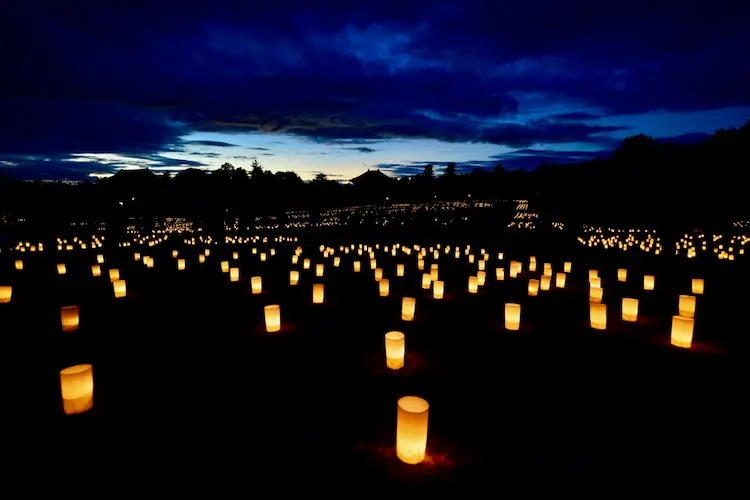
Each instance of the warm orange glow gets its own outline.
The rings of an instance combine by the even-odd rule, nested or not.
[[[590,269],[589,272],[589,280],[591,280],[593,278],[598,278],[598,270],[594,269]]]
[[[432,278],[431,274],[427,273],[423,273],[422,278],[422,288],[426,290],[430,288],[432,282]]]
[[[478,270],[480,271],[484,271],[486,268],[486,261],[484,260],[480,260],[478,263]]]
[[[405,268],[404,264],[397,264],[396,269],[396,276],[400,277],[404,276],[404,272]]]
[[[559,288],[565,288],[567,274],[564,272],[559,272],[557,273],[556,274],[556,287]]]
[[[324,284],[317,283],[313,285],[313,304],[320,304],[324,302]]]
[[[340,265],[340,257],[336,256],[334,259],[334,264],[333,262],[334,267],[339,267]]]
[[[691,295],[680,295],[678,305],[679,316],[690,318],[694,318],[696,303],[696,297]]]
[[[112,282],[114,293],[114,298],[120,298],[125,297],[127,292],[126,285],[126,280],[116,280]]]
[[[255,276],[251,277],[251,286],[252,294],[261,294],[262,292],[262,277],[260,276]]]
[[[379,288],[379,295],[382,297],[387,297],[389,294],[389,280],[387,279],[380,279],[378,284]]]
[[[382,268],[375,268],[374,271],[374,279],[377,281],[381,280],[383,277],[383,272]]]
[[[12,295],[12,286],[8,285],[4,285],[6,286],[0,286],[0,303],[8,303],[11,301]]]
[[[537,296],[539,288],[539,280],[535,279],[530,279],[528,283],[528,295],[531,296]]]
[[[230,281],[233,282],[238,282],[240,277],[240,269],[235,267],[231,267],[233,268],[230,268]]]
[[[505,272],[504,268],[502,268],[498,267],[497,269],[496,267],[496,280],[501,281],[503,281],[505,277]]]
[[[272,333],[280,331],[281,320],[280,315],[280,305],[269,305],[264,307],[264,314],[265,318],[266,330],[268,333]]]
[[[564,262],[563,271],[563,272],[568,273],[570,273],[571,272],[572,264],[571,262],[568,261]]]
[[[66,269],[66,265],[63,263],[59,263],[61,264],[57,264],[57,271],[59,275],[65,275],[67,271]]]
[[[442,281],[434,281],[433,284],[433,298],[436,299],[442,299],[444,294],[444,282]]]
[[[545,291],[549,291],[550,289],[551,281],[551,277],[552,276],[544,274],[546,275],[542,275],[540,282],[540,290]]]
[[[303,269],[307,270],[310,269],[310,265],[311,265],[310,259],[304,259],[303,262]]]
[[[484,271],[478,271],[477,274],[477,285],[480,286],[484,286],[486,282],[486,272]]]
[[[267,254],[264,252],[263,251],[260,255],[260,261],[265,262],[267,259]]]
[[[141,254],[137,252],[133,253],[134,261],[140,261],[141,259]]]
[[[681,316],[673,316],[671,332],[671,344],[678,347],[687,348],[691,348],[694,326],[694,320],[695,319]]]
[[[404,366],[405,354],[405,336],[402,332],[392,331],[385,334],[385,343],[386,363],[387,367],[394,370],[398,370]]]
[[[517,303],[505,303],[505,328],[509,330],[514,331],[519,330],[520,326],[521,312],[521,305]]]
[[[182,271],[186,269],[186,264],[185,259],[182,258],[177,260],[177,269],[180,271]]]
[[[294,264],[298,264],[298,255],[296,254],[291,257],[291,263]]]
[[[693,279],[692,280],[692,287],[691,289],[693,294],[699,295],[704,293],[704,280],[699,278],[695,278]]]
[[[468,279],[468,292],[472,294],[476,294],[478,290],[478,278],[475,276],[470,276]]]
[[[233,252],[232,254],[232,258],[233,260],[237,260],[239,257],[239,253],[237,252]],[[173,255],[173,257],[176,257],[176,251]]]
[[[82,364],[69,367],[61,370],[60,375],[61,391],[64,413],[68,415],[82,413],[93,407],[93,396],[94,386],[92,365],[88,364]]]
[[[103,264],[104,262],[104,256],[101,254],[100,254],[96,257],[98,265],[99,264]]]
[[[399,398],[398,405],[396,440],[396,449],[398,458],[408,464],[418,464],[425,460],[428,428],[429,405],[424,399],[413,396]]]
[[[290,285],[297,285],[299,282],[299,271],[297,270],[290,270],[290,276],[289,281]]]
[[[638,299],[632,298],[622,298],[622,317],[623,321],[630,322],[636,322],[638,317],[638,313],[639,303]]]
[[[79,324],[79,308],[75,305],[70,306],[64,306],[60,308],[62,331],[69,332],[78,330]]]
[[[626,282],[627,280],[627,269],[621,268],[619,269],[618,270],[618,281],[621,282]]]
[[[598,330],[605,330],[607,322],[606,311],[606,304],[600,303],[590,303],[590,323],[592,328]]]
[[[359,261],[353,261],[353,270],[355,273],[359,273],[361,270],[361,262]]]
[[[589,283],[591,288],[601,288],[601,279],[598,277],[590,277],[589,279]]]
[[[402,320],[407,321],[413,321],[415,315],[416,299],[411,297],[403,297],[402,302]]]
[[[173,258],[177,258],[178,256],[178,252],[177,250],[173,250],[172,252],[172,256]]]
[[[115,281],[120,279],[120,276],[119,269],[110,269],[108,272],[110,281]]]
[[[199,256],[198,254],[198,260],[200,264],[206,263],[205,262],[206,258],[204,254],[200,254]]]
[[[316,264],[316,276],[318,277],[322,277],[324,274],[324,265],[323,263],[320,263]]]
[[[23,261],[19,259],[15,261],[15,269],[21,271],[19,270],[23,270],[24,266]]]
[[[227,261],[221,261],[221,269],[222,273],[228,273],[230,268],[229,267],[229,262]]]
[[[655,281],[655,277],[652,275],[644,275],[644,290],[654,290]]]
[[[590,303],[601,303],[603,296],[603,289],[601,288],[597,288],[591,287],[590,290],[590,298],[589,296]]]
[[[101,276],[101,267],[98,265],[92,265],[91,268],[92,276],[97,277]]]

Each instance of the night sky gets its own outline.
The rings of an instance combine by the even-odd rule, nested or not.
[[[373,167],[395,176],[420,172],[426,163],[433,163],[438,173],[447,162],[457,162],[459,172],[502,163],[506,169],[532,169],[544,161],[574,162],[608,154],[623,137],[640,133],[692,142],[719,128],[741,126],[750,116],[750,1],[594,1],[526,0],[518,2],[428,1],[269,1],[137,2],[37,2],[5,2],[0,9],[0,173],[27,179],[91,179],[123,169],[148,168],[157,171],[178,171],[189,167],[213,169],[225,162],[247,168],[255,157],[269,171],[296,171],[306,181],[322,170],[332,179],[347,180]]]

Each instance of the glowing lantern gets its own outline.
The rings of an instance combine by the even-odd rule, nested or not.
[[[297,256],[296,254],[292,256],[291,261],[292,264],[297,264],[298,262],[298,254]]]
[[[694,325],[694,320],[695,319],[681,316],[673,316],[671,332],[671,344],[678,347],[687,348],[691,348]]]
[[[260,255],[260,259],[263,263],[264,262],[267,260],[267,254],[264,252],[263,251]]]
[[[411,297],[403,297],[402,302],[402,320],[407,321],[413,321],[415,315],[416,299]]]
[[[24,266],[23,261],[19,259],[15,261],[15,269],[21,271],[19,270],[23,270]]]
[[[551,276],[546,274],[541,277],[540,284],[540,290],[545,291],[549,291],[551,283]]]
[[[589,270],[589,280],[591,281],[592,278],[597,278],[598,276],[598,270],[594,269],[590,269],[592,270]]]
[[[601,303],[603,296],[603,288],[597,288],[591,287],[590,290],[590,298],[589,296],[590,303]]]
[[[433,298],[436,299],[442,299],[444,294],[444,282],[442,281],[434,281],[433,284]]]
[[[231,267],[233,268],[230,268],[230,280],[231,282],[235,282],[239,281],[240,273],[240,269],[235,267]]]
[[[504,268],[498,268],[500,267],[496,268],[496,280],[500,281],[504,280],[505,276]]]
[[[201,264],[205,263],[206,257],[204,254],[200,254],[198,257],[198,260],[200,264]]]
[[[620,268],[622,269],[618,269],[618,281],[621,282],[626,282],[627,280],[627,269],[626,269]]]
[[[359,273],[361,270],[361,262],[359,261],[353,261],[353,270],[355,273]]]
[[[140,253],[136,252],[133,255],[135,261],[139,261],[141,260],[141,256]]]
[[[237,252],[233,252],[232,257],[233,260],[237,260],[239,257],[239,253]],[[173,257],[176,257],[176,252],[174,252],[173,255]]]
[[[679,295],[679,301],[678,306],[679,316],[690,318],[694,318],[696,302],[696,297],[691,295]]]
[[[280,316],[280,305],[269,305],[264,307],[264,314],[265,318],[266,330],[268,333],[272,333],[277,332],[280,330],[281,321]]]
[[[8,303],[11,301],[12,295],[12,286],[8,285],[4,286],[0,286],[0,303]]]
[[[478,263],[478,270],[483,271],[486,269],[486,261],[484,260],[480,260]]]
[[[289,279],[290,285],[297,285],[299,282],[299,271],[297,270],[291,270],[290,273],[290,277]]]
[[[628,322],[636,322],[638,317],[638,313],[639,303],[638,299],[632,298],[622,298],[622,320]]]
[[[400,277],[404,276],[404,272],[405,268],[404,264],[397,264],[396,269],[396,276]]]
[[[230,268],[229,267],[229,262],[227,261],[221,261],[221,269],[222,273],[228,273]]]
[[[336,256],[334,259],[334,267],[339,267],[340,263],[340,257]]]
[[[371,259],[370,262],[370,268],[371,270],[375,270],[377,267],[377,263],[376,259]]]
[[[644,290],[654,290],[654,287],[655,279],[653,275],[644,275]]]
[[[61,370],[60,375],[61,391],[64,413],[68,415],[82,413],[93,407],[93,396],[94,386],[92,365],[88,364],[82,364],[69,367]]]
[[[468,280],[468,292],[472,294],[476,294],[478,290],[478,278],[475,276],[470,276]]]
[[[65,306],[60,308],[62,331],[69,332],[78,330],[79,324],[79,310],[78,306],[75,305],[71,306]]]
[[[530,279],[528,283],[528,295],[531,296],[537,296],[539,288],[539,280],[535,279]]]
[[[703,294],[704,292],[704,280],[699,278],[696,278],[692,279],[692,293],[698,295]]]
[[[65,275],[67,271],[66,269],[66,265],[63,263],[59,263],[61,264],[57,264],[57,271],[59,275]]]
[[[121,298],[126,296],[126,280],[119,280],[112,281],[113,288],[114,292],[114,298]]]
[[[413,396],[399,398],[398,405],[396,440],[396,449],[398,458],[408,464],[419,464],[424,460],[426,453],[428,427],[429,405],[424,399]]]
[[[423,260],[420,258],[417,263],[418,270],[423,271],[424,269],[424,260]]]
[[[262,277],[260,276],[255,276],[251,277],[251,284],[252,294],[258,294],[262,293]]]
[[[432,282],[432,278],[431,274],[425,273],[422,276],[422,288],[426,290],[430,288]]]
[[[322,277],[324,274],[324,264],[320,263],[318,264],[316,264],[316,276],[318,277]]]
[[[556,287],[559,288],[565,288],[566,278],[567,274],[564,272],[560,272],[556,273]]]
[[[529,266],[529,271],[531,272],[535,272],[536,270],[536,264],[537,264],[535,260],[534,261],[530,261]]]
[[[97,260],[98,265],[99,264],[103,264],[104,262],[104,256],[100,254],[96,256]]]
[[[385,297],[389,295],[389,280],[387,279],[380,279],[379,282],[379,293],[381,297]]]
[[[550,276],[551,278],[552,274],[552,270],[551,263],[544,263],[544,266],[543,275]]]
[[[572,264],[571,262],[567,261],[563,263],[565,264],[564,265],[563,270],[565,273],[569,273],[571,272]]]
[[[304,259],[303,262],[303,269],[307,270],[310,269],[310,265],[311,265],[310,259]]]
[[[385,334],[385,343],[386,363],[387,367],[394,370],[398,370],[404,366],[405,350],[405,336],[402,332],[392,331]]]
[[[605,330],[607,321],[606,314],[606,304],[600,303],[590,303],[590,321],[592,329],[601,330]]]
[[[98,265],[92,265],[91,268],[92,276],[97,277],[101,276],[101,267]]]
[[[520,326],[521,309],[521,305],[517,303],[505,303],[505,329],[513,331],[519,330]]]
[[[110,269],[108,272],[110,281],[115,281],[120,279],[119,269]]]
[[[181,271],[185,270],[186,266],[185,259],[178,259],[177,264],[177,268],[180,272]]]
[[[377,281],[381,280],[383,277],[383,272],[382,268],[375,268],[374,271],[374,279]]]
[[[324,302],[324,284],[313,284],[313,304],[320,304]]]
[[[210,256],[210,249],[205,249],[204,254],[206,256]]]
[[[484,286],[486,282],[486,272],[484,271],[478,271],[477,276],[477,285],[480,286]]]
[[[172,256],[173,258],[177,258],[178,256],[178,252],[177,250],[173,250],[172,252]]]
[[[438,279],[438,269],[436,264],[433,264],[430,271],[430,280],[433,281],[437,281]],[[479,272],[484,272],[482,271],[481,271]]]
[[[592,277],[590,278],[589,279],[589,283],[591,288],[601,288],[601,278],[597,277]]]

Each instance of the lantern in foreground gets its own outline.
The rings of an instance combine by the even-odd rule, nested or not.
[[[504,280],[505,276],[504,268],[502,268],[498,267],[497,269],[496,267],[496,280],[500,281]]]
[[[235,282],[239,281],[240,271],[240,269],[235,267],[231,267],[229,273],[230,271],[230,280],[231,282]]]
[[[383,272],[382,268],[375,268],[374,271],[374,279],[377,281],[381,280],[383,277]]]
[[[433,284],[433,298],[436,299],[442,299],[444,294],[444,282],[442,281],[434,281]]]
[[[229,267],[229,262],[227,261],[221,261],[220,264],[222,273],[228,273],[230,268]]]
[[[477,285],[480,286],[484,286],[486,282],[486,271],[478,271],[477,274]]]
[[[692,293],[697,295],[705,293],[704,292],[704,280],[699,278],[696,278],[692,279]]]
[[[411,297],[403,297],[402,302],[402,320],[407,321],[412,321],[415,315],[416,299]]]
[[[262,293],[262,277],[260,276],[255,276],[251,277],[251,286],[252,294],[258,294]]]
[[[263,251],[260,255],[260,259],[263,263],[264,262],[267,260],[267,254],[264,252]]]
[[[59,263],[61,264],[57,264],[57,271],[59,275],[65,275],[67,271],[66,269],[66,265],[63,263]]]
[[[316,283],[318,284],[313,284],[313,304],[320,304],[324,302],[324,284]]]
[[[627,269],[620,268],[619,270],[618,268],[618,281],[621,282],[626,282],[627,280]]]
[[[75,305],[71,306],[64,306],[60,308],[62,331],[69,332],[78,330],[79,324],[79,310],[78,306]]]
[[[15,269],[21,271],[19,270],[23,270],[24,266],[23,261],[19,259],[15,261]]]
[[[683,348],[691,348],[694,325],[694,319],[681,316],[673,316],[671,332],[671,344]]]
[[[422,278],[422,288],[426,290],[430,288],[432,282],[432,278],[431,274],[427,273],[423,273]]]
[[[404,276],[404,272],[405,268],[404,264],[397,264],[396,269],[396,274],[399,278],[400,277]]]
[[[560,272],[556,273],[556,287],[559,288],[565,288],[566,278],[567,274],[564,272]]]
[[[280,319],[280,305],[269,305],[264,307],[264,312],[266,328],[266,332],[271,333],[278,332],[280,329],[281,320]]]
[[[310,269],[310,265],[311,265],[310,259],[304,259],[303,262],[303,269],[307,270]]]
[[[324,274],[324,265],[323,263],[320,263],[316,264],[316,276],[318,277],[322,277]]]
[[[114,298],[121,298],[126,296],[126,280],[116,280],[112,282],[114,293]]]
[[[419,464],[424,460],[426,453],[428,426],[429,404],[424,399],[413,396],[407,396],[398,399],[398,408],[396,438],[396,449],[398,458],[408,464]]]
[[[177,264],[177,269],[180,271],[182,271],[186,269],[186,266],[185,259],[181,258],[182,259],[178,259]]]
[[[696,302],[696,297],[691,295],[680,295],[679,298],[678,308],[678,312],[679,316],[690,318],[694,318]]]
[[[598,277],[590,277],[589,279],[589,283],[591,288],[601,288],[601,279]]]
[[[520,326],[521,305],[517,303],[505,303],[505,328],[512,331],[519,330]]]
[[[405,336],[402,332],[392,331],[385,334],[385,343],[386,363],[387,367],[394,370],[398,370],[404,366],[405,350]]]
[[[93,407],[93,394],[94,386],[92,365],[88,364],[82,364],[69,367],[61,370],[60,374],[61,392],[63,403],[63,408],[66,415],[82,413]]]
[[[389,294],[389,280],[387,279],[381,279],[378,283],[379,289],[379,293],[381,297],[387,297]]]
[[[361,262],[359,261],[353,261],[353,270],[355,273],[359,273],[361,270]]]
[[[91,268],[92,276],[97,277],[101,276],[101,267],[98,265],[92,265]]]
[[[108,272],[110,281],[115,281],[120,279],[119,270],[117,269],[110,269]]]
[[[478,289],[478,278],[475,276],[470,276],[468,280],[468,292],[472,294],[476,294]]]
[[[539,288],[539,280],[535,279],[530,279],[528,283],[528,295],[531,296],[537,296]]]
[[[643,283],[644,290],[650,290],[648,291],[654,290],[655,278],[653,275],[644,275],[644,285]]]
[[[600,303],[602,302],[603,294],[603,289],[601,288],[596,288],[592,287],[591,289],[590,287],[590,298],[589,296],[590,303]]]
[[[590,269],[589,272],[589,280],[591,280],[593,278],[597,278],[598,276],[598,270],[594,269]]]
[[[334,264],[333,262],[334,267],[339,267],[340,265],[340,257],[336,256],[334,259]]]
[[[11,301],[12,295],[12,286],[6,285],[8,286],[0,286],[0,303],[8,303]]]
[[[628,322],[636,322],[638,317],[638,313],[639,303],[638,299],[632,298],[622,298],[622,320]]]
[[[606,304],[598,303],[590,303],[590,323],[592,328],[598,330],[606,330]]]
[[[546,274],[541,277],[540,284],[540,290],[544,291],[548,291],[550,290],[551,280],[551,276]]]
[[[297,270],[291,270],[290,273],[289,281],[290,285],[297,285],[299,282],[299,271]]]

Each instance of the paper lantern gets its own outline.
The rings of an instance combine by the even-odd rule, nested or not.
[[[154,262],[153,258],[149,256],[145,256],[144,259],[145,263],[147,268],[153,268],[154,266]]]
[[[60,371],[61,392],[63,405],[64,414],[69,415],[82,413],[93,407],[93,394],[94,390],[93,371],[92,365],[88,364],[82,364],[69,367]]]
[[[4,285],[6,286],[0,286],[0,303],[8,303],[11,301],[12,295],[12,286],[8,285]]]
[[[405,336],[402,332],[392,331],[385,334],[385,343],[386,363],[387,367],[394,370],[398,370],[404,366],[405,350]]]
[[[264,252],[263,251],[260,255],[260,259],[263,263],[264,262],[267,260],[267,254]]]
[[[638,299],[632,298],[622,298],[622,320],[628,322],[636,322],[638,317],[638,313],[639,303]]]
[[[334,264],[333,262],[334,267],[339,267],[340,263],[340,257],[336,256],[334,259]]]
[[[210,249],[205,249],[204,251],[204,255],[206,256],[210,256]]]
[[[484,286],[486,282],[486,272],[484,271],[478,271],[477,274],[477,285],[480,286]]]
[[[567,274],[564,272],[560,272],[556,273],[556,287],[559,288],[565,288],[566,278]]]
[[[183,258],[177,260],[177,268],[180,272],[181,271],[185,270],[186,266],[185,259],[181,259]]]
[[[389,294],[389,280],[387,279],[380,279],[378,284],[379,288],[379,293],[381,297],[387,297]]]
[[[597,277],[590,277],[589,279],[589,283],[591,288],[601,288],[601,278]]]
[[[621,282],[626,282],[627,280],[627,269],[620,268],[619,270],[618,268],[618,281]]]
[[[359,261],[353,261],[353,270],[355,273],[359,273],[361,270],[361,262]]]
[[[61,264],[57,264],[57,271],[59,275],[65,275],[67,271],[66,269],[66,265],[63,263],[59,263]]]
[[[280,330],[281,321],[280,316],[280,305],[268,305],[264,307],[264,314],[265,318],[266,330],[268,333],[272,333],[277,332]]]
[[[543,274],[544,275],[550,276],[551,279],[552,274],[552,270],[551,263],[544,263],[544,267]]]
[[[601,288],[597,288],[591,287],[590,290],[590,298],[589,296],[590,303],[601,303],[603,296],[603,289]]]
[[[377,282],[378,281],[383,278],[383,272],[382,268],[375,268],[374,271],[374,278]]]
[[[704,279],[697,278],[693,278],[695,279],[692,279],[692,293],[698,295],[699,295],[704,293]]]
[[[407,321],[413,321],[415,315],[416,299],[411,297],[403,297],[402,302],[402,320]]]
[[[398,399],[398,408],[396,438],[396,449],[398,458],[408,464],[419,464],[424,460],[426,453],[428,427],[429,405],[424,399],[413,396],[407,396]]]
[[[591,280],[593,278],[598,278],[598,270],[594,269],[590,269],[592,270],[589,270],[589,280]]]
[[[422,278],[422,288],[426,290],[430,288],[432,281],[432,277],[431,275],[427,273],[423,273]]]
[[[291,257],[291,263],[293,264],[297,264],[298,262],[298,254],[297,256],[296,254]]]
[[[592,328],[598,330],[605,330],[607,321],[606,314],[606,304],[600,303],[590,303],[590,323]]]
[[[497,269],[496,267],[496,280],[500,281],[504,280],[505,276],[505,272],[504,268],[502,268],[498,267]]]
[[[103,264],[104,262],[104,256],[101,254],[100,254],[96,257],[98,265],[99,264]]]
[[[478,278],[475,276],[470,276],[468,279],[468,292],[472,294],[476,294],[478,290]]]
[[[397,264],[396,269],[396,276],[400,277],[404,276],[404,272],[405,268],[404,264]]]
[[[205,263],[206,257],[204,254],[200,254],[199,256],[198,254],[198,260],[200,264],[201,264]]]
[[[237,260],[239,257],[239,253],[237,252],[233,252],[232,254],[232,258],[233,260]],[[177,255],[172,255],[175,256]]]
[[[290,270],[289,284],[293,286],[298,284],[299,282],[299,271],[297,270]]]
[[[438,280],[438,269],[436,265],[433,265],[433,266],[430,271],[430,281],[434,281],[433,282]]]
[[[687,348],[691,348],[694,326],[694,319],[692,318],[680,316],[673,316],[671,332],[671,344],[678,347]]]
[[[98,265],[92,265],[91,268],[92,276],[97,277],[101,276],[101,267]]]
[[[114,298],[121,298],[126,296],[126,280],[116,280],[112,282],[114,293]]]
[[[109,277],[110,281],[115,281],[120,279],[119,269],[110,269],[108,272]]]
[[[79,308],[75,305],[70,306],[64,306],[60,308],[62,331],[69,332],[78,330],[79,324]]]
[[[373,270],[377,268],[377,263],[376,259],[371,259],[370,262],[370,269]]]
[[[521,309],[521,305],[517,303],[506,303],[504,308],[505,312],[505,329],[513,331],[519,330],[520,326]]]
[[[140,261],[141,259],[141,254],[137,252],[133,253],[134,261]]]
[[[324,284],[318,284],[313,284],[313,304],[320,304],[324,302]]]
[[[251,277],[251,286],[252,294],[258,294],[262,293],[262,277],[260,276],[255,276]]]
[[[484,260],[480,260],[478,263],[478,270],[483,271],[486,269],[486,261]]]
[[[535,272],[536,270],[536,261],[531,261],[529,264],[529,271],[531,272]]]
[[[540,290],[544,291],[548,291],[550,290],[551,280],[551,276],[546,274],[541,277],[540,284]]]
[[[569,273],[571,272],[572,264],[571,262],[567,261],[565,262],[564,263],[563,270],[565,273]]]
[[[173,250],[172,252],[172,256],[173,258],[177,258],[178,256],[178,252],[177,250]]]
[[[654,290],[655,278],[653,275],[644,275],[644,290]]]
[[[231,282],[235,282],[239,281],[240,273],[240,269],[235,267],[231,267],[233,268],[230,268],[230,280]]]
[[[433,284],[433,298],[436,299],[442,299],[444,294],[444,282],[442,281],[434,281]]]
[[[539,280],[535,279],[530,279],[528,283],[528,295],[531,296],[537,296],[539,287]]]
[[[318,277],[322,277],[324,274],[324,264],[320,263],[318,264],[316,264],[316,276]]]
[[[418,259],[417,264],[418,270],[423,271],[424,269],[424,260],[420,259]]]
[[[678,305],[678,311],[679,316],[690,318],[694,318],[696,303],[696,297],[691,295],[680,295]]]
[[[230,268],[229,267],[229,262],[227,261],[221,261],[220,266],[221,264],[221,269],[222,273],[228,273]]]
[[[24,266],[24,265],[23,261],[19,259],[15,261],[15,269],[19,271],[23,270]]]
[[[310,269],[310,265],[311,265],[310,259],[304,259],[303,262],[303,269],[307,270]]]

